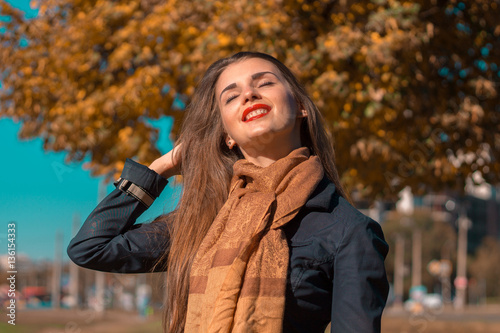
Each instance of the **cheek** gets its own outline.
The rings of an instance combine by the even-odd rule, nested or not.
[[[227,118],[227,111],[222,107],[221,103],[217,103],[217,112],[219,113],[224,129],[226,129]]]
[[[231,134],[232,127],[232,119],[230,113],[225,110],[226,111],[221,111],[220,116],[221,114],[222,125],[226,133]]]

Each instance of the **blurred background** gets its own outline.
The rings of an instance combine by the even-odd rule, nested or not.
[[[215,60],[245,49],[271,53],[294,71],[320,109],[334,138],[338,167],[357,207],[380,223],[391,249],[385,263],[392,290],[382,323],[384,332],[500,332],[500,0],[373,0],[369,1],[285,0],[180,1],[140,0],[117,1],[105,0],[0,0],[0,137],[2,162],[0,166],[0,214],[3,227],[0,231],[0,332],[160,332],[163,274],[126,275],[94,272],[71,264],[64,249],[95,205],[114,188],[110,182],[119,176],[126,157],[147,164],[171,148],[182,121],[184,109],[205,69]],[[16,223],[16,288],[17,314],[16,327],[7,323],[8,279],[7,224]],[[138,222],[146,222],[174,208],[182,185],[171,183]]]

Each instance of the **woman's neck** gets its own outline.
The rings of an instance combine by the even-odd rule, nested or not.
[[[241,150],[246,160],[256,165],[264,168],[270,165],[276,161],[289,155],[292,151],[301,147],[300,142],[296,142],[289,145],[273,146],[274,149],[271,149],[268,145],[265,150],[251,149],[246,150],[242,149]]]

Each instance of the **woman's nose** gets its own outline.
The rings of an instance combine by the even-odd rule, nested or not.
[[[249,86],[247,86],[244,91],[243,93],[244,99],[244,103],[258,99],[262,98],[261,97],[257,90],[256,91],[255,87]]]

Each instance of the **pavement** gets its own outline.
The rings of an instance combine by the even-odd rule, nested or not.
[[[136,312],[129,312],[114,310],[108,310],[101,314],[91,310],[44,309],[42,310],[24,310],[19,312],[16,322],[16,326],[8,325],[5,321],[0,321],[0,332],[5,333],[66,333],[70,332],[87,333],[161,333],[161,313],[156,313],[152,316],[147,318],[140,317]],[[440,333],[444,332],[463,333],[500,333],[500,305],[489,305],[487,306],[470,306],[460,312],[451,307],[447,307],[437,310],[427,310],[418,314],[409,313],[400,308],[389,307],[384,312],[382,320],[382,333]]]

